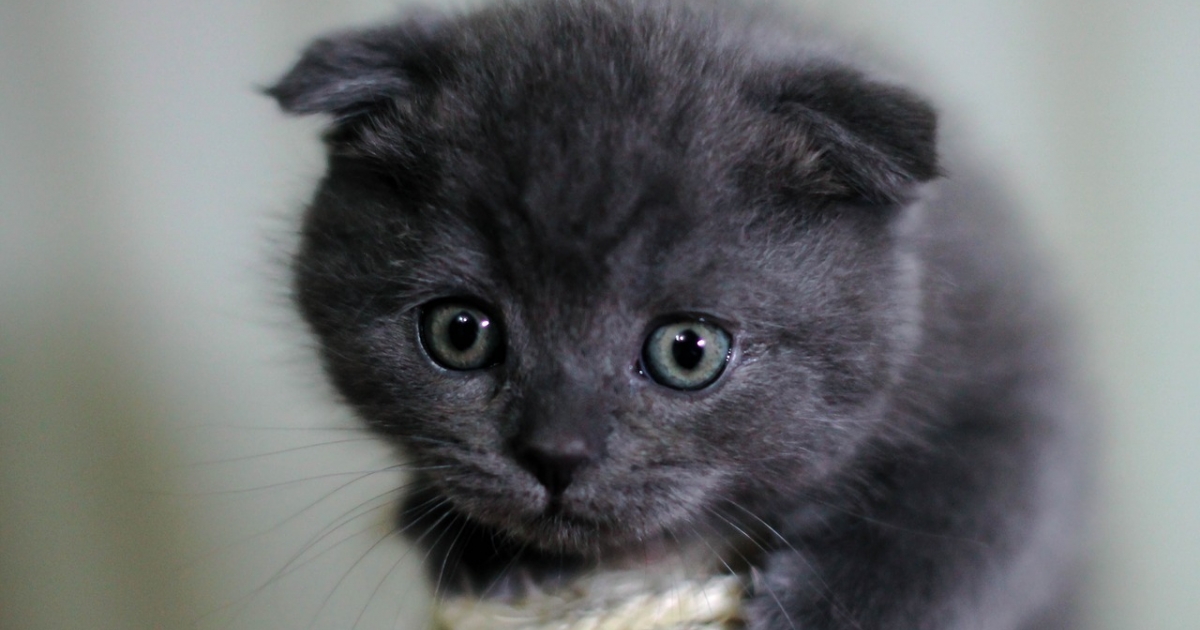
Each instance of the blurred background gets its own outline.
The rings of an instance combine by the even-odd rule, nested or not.
[[[286,119],[255,89],[279,76],[313,35],[395,14],[392,1],[230,0],[187,2],[156,0],[0,1],[0,628],[7,630],[174,628],[335,629],[421,628],[427,595],[414,569],[420,560],[387,535],[399,474],[391,453],[362,434],[335,403],[315,368],[308,341],[286,305],[283,267],[297,215],[321,170],[318,121]],[[1104,410],[1097,554],[1087,602],[1092,629],[1191,629],[1200,623],[1200,328],[1200,4],[1192,0],[905,0],[817,0],[806,4],[869,47],[893,52],[945,109],[948,129],[965,129],[1020,199],[1030,224],[1063,277]]]

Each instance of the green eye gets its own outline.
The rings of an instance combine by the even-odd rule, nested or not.
[[[498,323],[482,310],[463,302],[451,300],[434,303],[422,309],[419,332],[422,345],[429,356],[442,367],[454,370],[474,370],[496,365],[502,358],[503,334]]]
[[[681,390],[698,390],[712,384],[722,373],[729,359],[731,346],[731,337],[726,331],[701,319],[688,319],[669,323],[658,328],[649,335],[643,347],[643,365],[651,378],[662,385]]]

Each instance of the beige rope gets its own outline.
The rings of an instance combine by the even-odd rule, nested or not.
[[[648,576],[644,571],[605,572],[578,580],[564,590],[551,593],[535,592],[514,603],[461,597],[444,600],[434,608],[435,630],[728,630],[738,627],[740,603],[743,595],[743,583],[738,577],[725,575],[694,580],[679,572]]]

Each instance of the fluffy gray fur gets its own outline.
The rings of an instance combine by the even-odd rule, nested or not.
[[[291,113],[330,115],[328,172],[304,218],[302,244],[294,262],[296,301],[320,341],[328,374],[366,422],[404,450],[418,473],[401,518],[430,557],[440,588],[472,587],[493,597],[511,593],[516,572],[555,581],[582,569],[703,546],[732,569],[747,569],[756,579],[746,607],[750,630],[1067,628],[1078,532],[1078,421],[1052,303],[1012,231],[1004,204],[952,153],[937,146],[934,110],[908,90],[877,80],[750,11],[678,2],[531,0],[493,5],[464,15],[419,18],[319,39],[269,92]],[[727,331],[733,342],[728,364],[716,382],[696,391],[671,390],[647,376],[643,349],[648,333],[670,317],[702,317]],[[473,370],[448,370],[432,360],[418,330],[429,306],[449,297],[478,307],[503,328],[502,349],[494,362]]]

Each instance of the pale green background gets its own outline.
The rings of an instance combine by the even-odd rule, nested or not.
[[[370,550],[389,520],[382,509],[367,513],[317,547],[363,532],[259,592],[254,591],[334,519],[398,483],[393,474],[377,474],[340,490],[313,509],[304,508],[355,476],[329,474],[382,469],[391,461],[389,452],[352,431],[284,430],[288,427],[353,427],[313,370],[303,337],[283,304],[278,258],[288,246],[291,220],[321,168],[315,122],[285,120],[253,88],[279,75],[307,39],[323,30],[391,14],[392,2],[107,0],[1,0],[0,25],[0,628],[7,630],[230,628],[418,628],[425,595],[402,549],[389,540]],[[875,48],[897,52],[948,109],[948,128],[969,129],[1027,205],[1030,222],[1059,263],[1110,421],[1103,435],[1098,554],[1088,604],[1097,629],[1189,629],[1200,627],[1200,386],[1200,1],[1077,1],[827,0],[813,5]],[[254,457],[307,444],[314,447]]]

